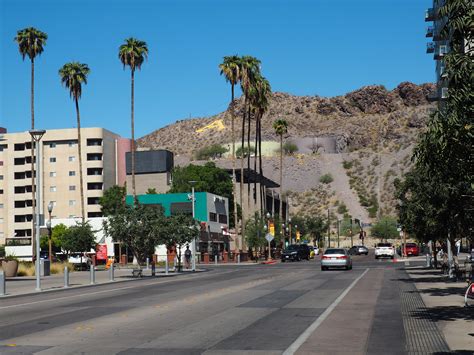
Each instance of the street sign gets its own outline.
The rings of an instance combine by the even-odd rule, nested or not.
[[[271,242],[274,238],[272,234],[268,233],[267,233],[265,237],[265,239],[269,242]]]

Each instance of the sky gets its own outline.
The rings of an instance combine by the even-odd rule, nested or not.
[[[82,127],[103,127],[125,137],[130,137],[130,69],[123,69],[118,57],[118,48],[128,36],[147,41],[150,56],[135,77],[135,104],[136,138],[179,120],[213,115],[226,110],[230,97],[230,87],[219,73],[218,66],[224,55],[251,55],[261,59],[262,73],[270,82],[273,90],[298,95],[339,96],[366,85],[381,84],[391,90],[404,80],[419,84],[434,81],[434,61],[426,52],[424,12],[433,3],[428,0],[114,0],[0,0],[0,125],[10,132],[27,131],[30,127],[30,61],[23,61],[13,40],[18,30],[33,26],[49,35],[43,54],[35,59],[35,110],[36,128],[49,129],[75,127],[75,108],[67,90],[61,85],[58,70],[64,64],[71,61],[87,63],[91,70],[80,101]]]

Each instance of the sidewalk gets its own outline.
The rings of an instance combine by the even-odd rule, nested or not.
[[[111,284],[109,270],[95,270],[95,284],[91,284],[90,271],[77,271],[69,273],[69,289],[97,285]],[[35,289],[36,285],[36,277],[21,277],[7,278],[6,283],[6,296],[0,296],[0,299],[11,296],[15,296],[38,293]],[[45,277],[41,277],[41,288],[43,292],[47,291],[64,290],[64,274],[56,274]],[[133,268],[116,268],[114,271],[114,279],[113,283],[131,281],[141,279],[132,277],[132,272]],[[170,269],[168,275],[165,274],[164,268],[157,268],[155,278],[170,277],[190,273],[193,271],[184,269],[179,274]],[[151,277],[151,269],[143,268],[143,277]],[[195,271],[202,272],[202,268]]]
[[[474,308],[464,308],[464,293],[467,286],[466,282],[447,282],[446,276],[442,274],[440,270],[430,269],[423,267],[412,267],[405,270],[411,278],[426,307],[426,316],[438,326],[450,348],[453,351],[473,351],[474,347]]]

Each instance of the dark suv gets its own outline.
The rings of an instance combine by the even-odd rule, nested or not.
[[[299,261],[303,259],[309,260],[310,258],[310,250],[309,246],[305,244],[300,244],[302,245],[290,245],[284,250],[283,251],[281,255],[281,260],[282,262],[289,261]]]

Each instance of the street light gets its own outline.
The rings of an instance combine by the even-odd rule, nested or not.
[[[190,186],[191,184],[192,190],[192,197],[191,195],[192,203],[192,216],[194,220],[195,218],[195,189],[194,187],[197,181],[189,181]],[[196,268],[196,240],[197,239],[193,238],[192,245],[192,251],[193,255],[192,260],[192,271],[195,272]]]
[[[291,217],[288,218],[289,230],[289,244],[292,244],[292,233],[291,228],[292,226],[291,221]]]
[[[268,256],[267,260],[270,261],[272,260],[271,255],[271,241],[272,240],[268,239]],[[271,216],[270,212],[268,212],[266,214],[268,227],[268,231],[270,234],[270,220]]]
[[[49,202],[48,206],[48,210],[49,218],[47,222],[47,226],[49,235],[48,242],[48,252],[50,264],[52,261],[52,231],[51,216],[53,209],[54,206],[52,202]]]
[[[36,205],[35,230],[36,258],[35,262],[36,278],[36,291],[41,291],[40,266],[40,205],[40,196],[41,176],[40,171],[39,147],[39,143],[41,139],[46,132],[45,130],[30,130],[29,132],[31,136],[35,143],[36,149],[36,184],[38,187],[36,190]],[[34,190],[35,187],[33,183],[32,189]]]

